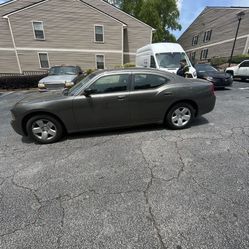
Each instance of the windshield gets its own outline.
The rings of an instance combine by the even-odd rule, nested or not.
[[[195,65],[196,70],[199,72],[208,72],[206,71],[214,72],[218,72],[216,71],[218,70],[213,67],[209,65],[203,64],[197,64],[199,65]]]
[[[48,74],[51,75],[73,75],[77,74],[77,73],[76,67],[72,66],[55,66],[57,67],[53,67],[50,69]]]
[[[156,57],[159,67],[162,68],[176,69],[180,67],[180,61],[184,59],[186,60],[188,65],[190,66],[189,63],[189,61],[185,53],[183,52],[174,52],[172,53],[164,53],[156,54]]]
[[[82,87],[84,85],[90,80],[97,75],[95,74],[97,73],[93,73],[89,75],[83,79],[78,83],[71,88],[68,92],[68,95],[71,96],[75,95]]]

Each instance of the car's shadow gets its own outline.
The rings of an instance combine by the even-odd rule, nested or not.
[[[162,125],[156,124],[153,124],[149,125],[145,125],[126,128],[118,128],[101,130],[93,131],[82,132],[70,134],[65,135],[58,143],[63,142],[67,140],[82,139],[86,138],[103,137],[113,136],[117,135],[121,135],[137,133],[143,133],[155,131],[167,130],[170,132],[171,130]],[[210,122],[203,116],[194,119],[191,125],[192,127],[204,125]],[[22,137],[22,142],[27,144],[34,143],[34,141],[27,137]]]

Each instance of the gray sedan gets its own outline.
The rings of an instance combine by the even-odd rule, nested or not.
[[[11,111],[13,119],[11,123],[15,131],[21,135],[30,137],[40,143],[52,143],[58,141],[65,132],[70,133],[99,129],[118,127],[134,126],[152,123],[165,123],[169,128],[176,129],[182,129],[189,126],[195,117],[212,111],[215,105],[216,98],[214,94],[213,84],[191,79],[185,79],[169,73],[152,69],[127,69],[125,70],[113,70],[96,72],[90,75],[69,90],[65,90],[62,92],[50,92],[42,94],[30,95],[16,104]]]

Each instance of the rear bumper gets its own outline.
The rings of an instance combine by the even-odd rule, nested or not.
[[[216,97],[217,96],[213,95],[212,96],[202,100],[201,103],[200,105],[199,103],[199,109],[197,115],[197,116],[201,116],[202,115],[210,112],[214,109],[216,102]]]

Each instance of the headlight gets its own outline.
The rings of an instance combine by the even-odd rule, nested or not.
[[[69,88],[75,85],[74,84],[73,82],[66,82],[65,85],[66,88]]]
[[[39,83],[38,86],[38,88],[46,88],[44,83]]]
[[[194,71],[193,74],[194,77],[198,76],[197,75],[196,71]]]
[[[212,77],[206,77],[206,80],[209,81],[213,82],[214,80],[214,78]]]

